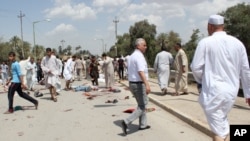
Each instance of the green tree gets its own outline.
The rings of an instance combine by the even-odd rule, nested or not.
[[[150,23],[146,20],[142,20],[144,21],[140,21],[134,24],[134,26],[131,26],[129,30],[130,38],[130,47],[128,51],[128,54],[131,54],[134,49],[134,43],[137,38],[144,38],[146,41],[147,45],[147,49],[145,53],[145,57],[148,62],[150,68],[153,65],[156,52],[155,47],[155,42],[156,30],[156,26],[153,24],[148,24]]]
[[[242,4],[236,4],[238,5],[228,8],[227,10],[220,13],[222,15],[225,17],[225,29],[227,32],[227,33],[232,35],[236,37],[240,40],[242,41],[246,48],[248,55],[250,54],[250,33],[249,35],[250,27],[250,5],[245,3],[240,3]]]
[[[12,51],[16,51],[17,47],[18,47],[21,40],[19,40],[21,39],[17,37],[19,36],[15,36],[10,39],[10,43],[12,47]]]
[[[0,55],[1,53],[0,58],[0,62],[4,61],[8,61],[8,54],[11,50],[12,52],[12,48],[10,43],[8,42],[1,42],[0,45]]]
[[[36,45],[35,48],[35,50],[33,50],[34,53],[30,55],[36,59],[40,59],[44,56],[46,51],[45,50],[44,46],[40,45]]]
[[[130,54],[130,50],[129,52],[130,48],[131,40],[129,39],[131,39],[129,34],[128,33],[124,33],[123,36],[118,36],[117,45],[116,43],[117,50],[117,54],[118,56],[121,55],[125,56],[129,54]],[[115,46],[111,49],[114,51],[116,57],[116,51]]]
[[[172,53],[174,56],[176,53],[176,51],[174,49],[174,45],[177,43],[181,43],[181,39],[178,33],[175,32],[171,30],[172,31],[168,31],[170,32],[166,34],[168,35],[167,38],[167,42],[166,40],[170,53]]]
[[[193,58],[196,47],[197,47],[198,41],[200,38],[199,33],[200,33],[199,29],[194,29],[189,41],[184,45],[183,46],[186,52],[188,59],[189,63],[191,63]]]
[[[157,52],[161,51],[161,47],[163,46],[167,47],[167,49],[169,50],[170,49],[169,46],[167,46],[168,40],[168,34],[166,33],[160,33],[156,38],[156,48],[155,46],[156,52]]]

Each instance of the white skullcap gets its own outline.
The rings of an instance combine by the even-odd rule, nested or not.
[[[224,24],[224,17],[223,17],[219,15],[211,15],[209,18],[208,23],[211,24],[216,25],[220,25]]]

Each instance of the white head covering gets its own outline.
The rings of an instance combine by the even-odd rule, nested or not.
[[[220,25],[224,24],[224,17],[223,17],[219,15],[211,15],[209,18],[208,23],[211,24],[216,25]]]

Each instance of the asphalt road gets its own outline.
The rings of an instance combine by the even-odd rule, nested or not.
[[[212,139],[194,128],[172,115],[162,109],[151,103],[147,106],[150,108],[155,108],[156,110],[148,113],[148,123],[152,128],[142,131],[138,130],[138,119],[129,126],[129,131],[127,136],[123,135],[120,125],[120,120],[129,116],[129,113],[122,112],[127,109],[136,107],[136,103],[130,92],[122,85],[116,82],[116,88],[121,89],[120,93],[94,91],[89,93],[96,96],[91,99],[88,99],[84,92],[62,91],[58,97],[58,102],[54,102],[50,100],[50,96],[47,90],[42,90],[42,92],[45,96],[37,98],[39,101],[39,105],[38,110],[34,110],[33,104],[28,102],[17,96],[15,96],[14,105],[17,108],[14,114],[7,115],[1,114],[0,119],[0,141],[78,141],[82,140],[89,141],[160,141],[208,141]],[[6,93],[0,92],[0,112],[2,113],[6,111],[8,103]],[[85,80],[83,81],[74,81],[73,86],[85,84],[90,82]],[[119,102],[115,103],[105,103],[108,101],[113,101],[115,98]],[[99,86],[105,86],[102,82]],[[64,87],[64,80],[61,81]],[[21,105],[25,110],[20,109]],[[104,88],[100,88],[99,90],[104,90]],[[30,96],[34,96],[32,92]],[[128,95],[129,99],[125,99]],[[36,86],[40,88],[42,86]],[[0,91],[3,91],[1,87]]]

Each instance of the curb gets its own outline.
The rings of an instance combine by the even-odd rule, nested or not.
[[[149,96],[148,96],[150,101],[160,107],[177,117],[190,125],[198,130],[211,137],[213,136],[213,134],[211,130],[207,127],[206,126],[206,125],[198,121],[196,121],[192,120],[192,118],[186,115],[180,111],[166,104],[161,103],[160,101],[156,99]]]

